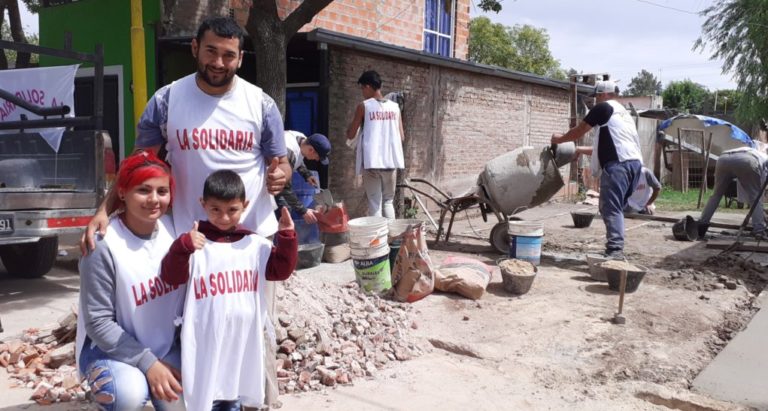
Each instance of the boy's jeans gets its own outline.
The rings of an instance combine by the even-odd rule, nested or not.
[[[102,410],[109,411],[142,410],[147,402],[151,401],[156,411],[185,410],[184,403],[182,397],[173,403],[151,398],[146,377],[142,371],[135,367],[113,359],[96,346],[91,347],[91,343],[88,339],[81,352],[79,361],[80,371],[87,379],[90,387],[93,402]],[[174,348],[163,360],[180,370],[180,352],[179,348]]]

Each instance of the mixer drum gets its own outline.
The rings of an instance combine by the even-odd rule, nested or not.
[[[511,215],[539,205],[549,200],[564,186],[564,182],[549,148],[521,147],[497,157],[488,162],[478,179],[478,195],[485,201],[489,203],[494,210],[506,215]]]

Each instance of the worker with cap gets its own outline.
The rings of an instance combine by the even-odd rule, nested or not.
[[[639,181],[642,167],[642,157],[639,141],[639,136],[633,119],[628,111],[615,98],[620,90],[614,81],[597,81],[591,96],[596,97],[596,104],[582,121],[563,135],[555,133],[551,138],[552,145],[578,140],[593,128],[596,128],[596,134],[592,144],[591,169],[594,177],[600,176],[600,202],[599,209],[606,227],[606,237],[605,256],[609,258],[624,259],[624,210]]]
[[[324,135],[317,133],[313,134],[308,137],[299,131],[286,130],[284,133],[289,162],[294,171],[299,173],[308,183],[319,188],[319,182],[311,173],[304,164],[304,159],[319,161],[324,164],[327,164],[329,154],[331,150],[331,145],[329,139]],[[288,206],[302,216],[306,224],[312,224],[317,223],[316,210],[309,209],[299,200],[294,192],[289,179],[282,191],[274,197],[279,207]]]

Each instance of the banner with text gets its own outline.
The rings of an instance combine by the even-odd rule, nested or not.
[[[71,109],[67,117],[74,117],[74,78],[79,65],[4,70],[0,71],[0,89],[13,94],[31,104],[43,107],[50,107],[66,105]],[[36,119],[41,117],[15,105],[14,103],[0,99],[0,122],[20,120],[23,113],[29,119]],[[65,127],[60,128],[30,129],[30,132],[38,132],[57,153]],[[9,130],[2,133],[11,133],[16,131]]]

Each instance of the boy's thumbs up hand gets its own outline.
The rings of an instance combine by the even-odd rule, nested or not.
[[[267,188],[269,193],[273,195],[280,193],[283,189],[286,183],[286,175],[282,168],[279,166],[280,162],[278,158],[273,158],[267,170]]]
[[[288,207],[281,207],[281,216],[279,222],[278,230],[294,230],[294,223],[291,217]]]
[[[198,221],[195,221],[192,229],[188,233],[195,249],[198,250],[202,249],[205,244],[205,235],[198,231],[198,227],[199,225]]]

